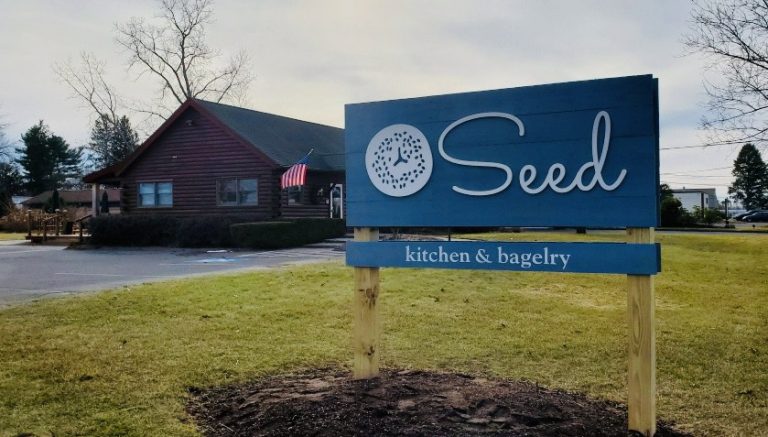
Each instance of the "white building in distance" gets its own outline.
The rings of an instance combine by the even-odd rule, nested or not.
[[[683,208],[690,212],[693,212],[695,205],[703,209],[707,208],[718,209],[720,208],[720,203],[717,198],[715,188],[684,189],[672,189],[673,196],[681,202]]]

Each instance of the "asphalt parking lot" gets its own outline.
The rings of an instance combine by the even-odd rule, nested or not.
[[[267,251],[238,251],[193,249],[143,248],[96,249],[92,250],[70,250],[63,247],[31,245],[25,242],[6,242],[0,245],[0,307],[40,297],[112,288],[132,284],[244,270],[263,269],[292,264],[323,261],[343,258],[344,242],[329,242],[297,248]]]

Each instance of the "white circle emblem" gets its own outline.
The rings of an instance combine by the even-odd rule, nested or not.
[[[395,197],[403,197],[411,195],[422,189],[428,181],[432,173],[433,161],[430,147],[426,138],[422,132],[413,126],[404,124],[394,124],[380,130],[370,141],[366,151],[365,162],[369,178],[375,187],[384,194]]]

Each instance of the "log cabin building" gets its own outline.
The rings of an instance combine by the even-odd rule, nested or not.
[[[143,214],[185,216],[233,215],[256,220],[266,220],[278,218],[327,217],[341,214],[345,168],[343,129],[208,101],[190,99],[183,104],[128,158],[112,166],[86,175],[84,181],[93,185],[93,198],[98,199],[100,186],[115,186],[121,190],[121,213],[134,215]],[[307,155],[311,149],[305,186],[281,190],[279,177],[292,165]]]

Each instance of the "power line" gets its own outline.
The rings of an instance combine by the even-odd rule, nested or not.
[[[660,147],[660,150],[678,150],[682,149],[705,148],[713,147],[732,146],[737,146],[748,143],[750,141],[725,141],[723,142],[716,142],[697,145],[678,146],[674,146]]]
[[[698,175],[694,174],[674,173],[661,173],[662,176],[681,176],[686,177],[707,178],[730,178],[733,176],[731,175]]]
[[[663,183],[679,185],[689,185],[693,186],[712,187],[728,187],[729,185],[728,184],[716,183],[715,184],[711,183],[706,184],[704,183],[689,182],[681,181],[676,181],[662,180]]]
[[[698,169],[693,169],[687,170],[685,171],[691,172],[706,171],[723,170],[730,169],[733,167],[729,166],[727,167],[718,167],[714,168]]]
[[[711,182],[709,183],[704,183],[700,181],[685,181],[675,180],[663,179],[660,181],[669,184],[691,185],[714,186],[712,185],[723,187],[731,186],[727,183],[718,182],[716,183]]]
[[[678,176],[662,176],[661,179],[668,180],[677,181],[681,180],[676,177]],[[695,179],[690,179],[691,183],[698,182],[709,182],[707,181],[700,181],[698,177]],[[715,183],[720,182],[722,181],[708,181],[711,183]],[[730,183],[725,181],[721,183]]]
[[[685,180],[698,181],[699,179],[699,177],[698,176],[692,179],[688,179],[687,177],[669,176],[661,176],[662,179],[681,180],[679,179],[681,178]],[[715,182],[717,181],[712,181]]]
[[[660,147],[660,150],[679,150],[683,149],[704,148],[714,147],[729,146],[735,146],[737,145],[728,143],[726,144],[710,144],[698,145],[682,146],[678,146]]]

